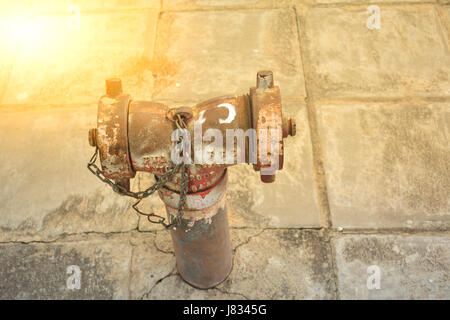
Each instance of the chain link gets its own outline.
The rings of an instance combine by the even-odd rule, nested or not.
[[[152,223],[161,224],[167,229],[171,229],[179,225],[184,214],[184,208],[186,200],[188,187],[189,168],[185,164],[184,158],[181,164],[168,167],[165,173],[158,177],[155,176],[156,182],[144,191],[133,192],[128,190],[124,187],[105,176],[103,172],[96,164],[97,158],[99,153],[99,149],[97,145],[96,149],[87,166],[90,172],[100,179],[103,182],[108,185],[117,193],[137,199],[137,201],[131,206],[135,211],[140,214],[147,217],[148,221]],[[167,183],[170,178],[178,172],[179,169],[181,172],[181,176],[180,195],[177,214],[174,218],[169,212],[169,223],[165,222],[166,218],[152,213],[146,213],[139,210],[138,206],[143,199],[148,197],[153,194]],[[176,126],[180,129],[186,129],[187,126],[183,118],[178,114],[176,114],[177,119],[175,120]],[[182,137],[180,137],[179,143],[182,142]]]

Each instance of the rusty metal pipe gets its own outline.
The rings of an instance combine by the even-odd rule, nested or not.
[[[216,184],[202,192],[188,193],[185,212],[180,224],[170,231],[175,251],[178,271],[184,280],[195,287],[204,289],[213,287],[225,280],[231,271],[232,267],[232,253],[226,206],[226,193],[227,175],[226,170]],[[179,196],[177,192],[162,187],[159,191],[161,198],[165,204],[168,215],[176,216]]]

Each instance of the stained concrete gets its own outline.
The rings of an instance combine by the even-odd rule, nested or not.
[[[173,252],[161,250],[156,243],[156,239],[157,235],[153,234],[143,234],[133,237],[130,242],[133,246],[133,256],[130,265],[130,298],[135,299],[139,299],[146,295],[161,279],[176,272],[176,266],[175,257]],[[159,233],[163,240],[162,245],[171,248],[171,239],[168,231],[164,230]]]
[[[231,1],[223,0],[163,0],[163,9],[166,10],[206,10],[217,9],[215,10],[224,9],[237,9],[244,8],[246,9],[263,8],[291,7],[294,3],[294,0],[279,0],[275,1],[267,0],[235,0]]]
[[[422,236],[364,235],[348,235],[333,240],[333,244],[336,248],[336,256],[340,297],[344,299],[448,299],[450,295],[450,237]],[[379,289],[374,284],[374,270],[368,268],[375,265],[379,271]]]
[[[323,147],[323,152],[329,202],[333,225],[346,228],[448,228],[450,224],[450,175],[450,108],[448,103],[423,104],[413,102],[393,105],[379,104],[362,104],[318,105],[319,133]]]
[[[239,246],[235,249],[234,266],[230,277],[217,287],[223,291],[239,293],[250,299],[336,299],[334,275],[332,269],[331,251],[327,240],[318,232],[312,232],[289,229],[284,230],[266,230],[250,238],[245,245]]]
[[[444,35],[447,41],[447,44],[450,48],[450,6],[441,6],[436,8],[440,19]],[[450,5],[450,0],[446,2]]]
[[[370,31],[365,25],[369,15],[366,11],[367,6],[359,6],[328,8],[307,8],[300,12],[301,26],[304,30],[307,62],[311,73],[311,95],[329,98],[360,97],[439,96],[450,96],[450,58],[435,7],[431,5],[413,6],[384,6],[380,3],[381,28]]]
[[[99,1],[85,0],[41,0],[35,1],[31,0],[30,8],[39,12],[51,12],[66,13],[70,6],[78,6],[82,12],[101,11],[114,11],[131,10],[154,9],[159,9],[161,4],[161,0],[135,0],[131,1],[125,0],[103,0]]]
[[[147,10],[126,12],[119,11],[109,14],[99,12],[83,13],[80,17],[79,28],[73,27],[67,14],[41,14],[25,19],[22,26],[8,25],[8,32],[14,33],[17,28],[20,32],[10,45],[18,48],[15,54],[15,62],[1,103],[7,105],[66,105],[95,104],[105,90],[105,79],[113,77],[122,77],[124,90],[138,99],[149,99],[153,85],[152,68],[152,55],[159,9],[145,9]]]
[[[2,267],[0,271],[0,299],[129,299],[128,289],[129,273],[129,265],[132,249],[128,242],[111,240],[93,240],[87,241],[81,240],[74,242],[44,244],[42,243],[0,245],[0,260]],[[80,287],[67,286],[67,283],[74,274],[68,267],[75,265],[80,269]]]
[[[196,290],[184,282],[177,273],[168,274],[148,292],[144,298],[149,299],[252,299],[310,299],[331,298],[335,297],[335,283],[330,258],[331,252],[329,243],[323,239],[319,232],[304,232],[297,230],[233,230],[232,239],[235,256],[233,269],[228,279],[214,289],[204,290]]]
[[[191,101],[195,99],[207,99],[216,96],[248,93],[249,87],[256,84],[256,74],[259,70],[268,69],[273,71],[275,80],[281,87],[281,93],[284,98],[303,98],[305,94],[294,9],[278,9],[273,10],[210,11],[188,12],[171,12],[163,13],[159,25],[155,56],[167,64],[156,76],[153,99],[171,99],[177,101]]]
[[[0,118],[0,126],[5,134],[0,135],[0,161],[2,165],[0,172],[0,180],[4,182],[0,186],[0,241],[22,240],[21,241],[53,239],[64,234],[91,232],[115,232],[132,230],[137,227],[137,216],[129,210],[130,204],[129,198],[119,196],[87,170],[87,163],[95,150],[89,146],[87,139],[87,131],[96,124],[96,107],[62,109],[27,112],[3,113]]]

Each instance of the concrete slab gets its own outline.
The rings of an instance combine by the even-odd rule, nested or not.
[[[21,13],[29,11],[32,7],[33,0],[18,0],[13,2],[11,1],[2,1],[0,4],[0,14],[14,14]]]
[[[450,6],[440,6],[436,8],[440,19],[442,28],[444,35],[447,40],[447,45],[450,46]],[[450,4],[450,0],[448,0],[447,3]]]
[[[450,105],[446,103],[424,104],[417,102],[391,105],[370,103],[364,104],[322,105],[318,106],[318,116],[319,132],[322,145],[329,203],[334,226],[354,228],[410,228],[443,229],[450,227],[450,166]]]
[[[78,0],[34,0],[32,6],[33,10],[39,12],[60,12],[67,13],[69,8],[72,6],[78,6],[83,14],[85,11],[96,11],[127,10],[146,9],[153,8],[160,9],[160,0],[135,0],[131,1],[127,0]]]
[[[16,47],[12,45],[10,39],[12,38],[8,35],[8,31],[5,27],[5,21],[0,14],[0,46],[1,50],[0,69],[0,103],[1,103],[10,79],[17,53]]]
[[[324,241],[318,232],[313,232],[294,230],[270,230],[234,229],[231,234],[235,254],[233,271],[227,280],[214,289],[206,290],[198,290],[185,283],[177,273],[169,274],[154,286],[144,298],[148,299],[287,299],[305,299],[334,298],[334,283],[328,242]]]
[[[177,101],[189,101],[201,99],[209,99],[216,96],[248,93],[249,87],[255,85],[257,71],[270,69],[274,72],[275,82],[280,85],[282,98],[304,98],[305,94],[294,9],[280,9],[274,10],[199,11],[195,12],[167,12],[162,14],[159,25],[155,56],[167,62],[165,68],[161,68],[160,74],[156,74],[154,99],[169,99]]]
[[[431,5],[409,6],[384,6],[380,3],[380,29],[369,30],[366,23],[370,15],[366,12],[367,6],[352,6],[329,8],[310,8],[299,11],[302,29],[306,38],[304,44],[306,60],[305,64],[311,73],[310,93],[317,97],[339,98],[344,97],[383,97],[422,96],[450,96],[450,57],[437,16],[435,8]]]
[[[344,5],[349,4],[363,4],[367,3],[368,5],[372,4],[387,3],[391,3],[394,1],[390,0],[313,0],[314,2],[318,4],[340,4]],[[399,0],[394,2],[399,3],[404,3],[402,2],[409,3],[407,2],[416,3],[435,3],[435,1],[433,0]],[[301,4],[305,2],[305,0],[296,0],[296,3]]]
[[[128,299],[129,268],[132,250],[129,243],[110,239],[102,240],[41,244],[36,243],[30,244],[16,244],[0,245],[0,262],[2,266],[0,270],[0,299]],[[79,275],[79,288],[75,279]]]
[[[336,248],[336,257],[338,272],[340,299],[450,299],[450,236],[418,236],[368,235],[348,235],[333,240],[333,244]]]
[[[151,233],[137,234],[131,239],[131,243],[133,246],[133,257],[131,262],[130,281],[130,299],[140,299],[150,291],[160,280],[176,271],[176,263],[174,254],[170,251],[166,252],[161,250],[155,245],[156,235]],[[171,247],[172,243],[169,232],[165,230],[161,232],[160,238],[164,241],[160,241],[161,245]]]
[[[159,9],[150,9],[137,12],[118,12],[106,14],[98,13],[86,13],[80,16],[79,24],[65,14],[38,15],[27,18],[21,23],[11,27],[16,34],[14,41],[18,49],[18,53],[8,86],[3,97],[2,104],[65,105],[90,104],[95,103],[105,90],[105,79],[112,77],[122,77],[124,90],[136,99],[150,99],[153,85],[152,69],[155,65],[151,63],[155,36],[157,17]]]
[[[2,113],[0,119],[1,131],[7,133],[0,136],[0,161],[2,165],[0,169],[0,180],[4,182],[0,187],[0,241],[14,240],[19,241],[50,239],[66,234],[89,232],[116,232],[134,229],[137,225],[137,216],[129,211],[130,199],[116,194],[87,170],[86,165],[95,150],[88,145],[87,131],[96,124],[96,107],[85,108],[62,109],[54,110],[50,109],[30,112]]]
[[[270,0],[235,0],[231,1],[227,0],[163,0],[163,10],[190,10],[213,9],[223,9],[227,8],[231,9],[242,8],[262,8],[287,7],[292,6],[294,0],[280,0],[276,1]]]
[[[249,299],[331,299],[335,298],[335,285],[332,264],[330,246],[318,232],[304,231],[291,229],[283,230],[266,230],[261,233],[250,238],[248,242],[235,249],[234,266],[229,278],[217,287],[224,292],[238,293]]]
[[[200,290],[195,288],[184,282],[178,274],[173,274],[166,277],[153,288],[144,298],[144,300],[167,300],[165,299],[174,300],[239,300],[244,298],[238,294],[222,292],[217,289]]]

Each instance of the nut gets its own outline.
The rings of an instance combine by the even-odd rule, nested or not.
[[[88,137],[90,146],[95,147],[97,146],[97,129],[95,128],[93,128],[89,130],[89,132]]]
[[[259,71],[257,74],[257,89],[263,90],[267,90],[274,87],[273,74],[273,72],[271,71]]]

